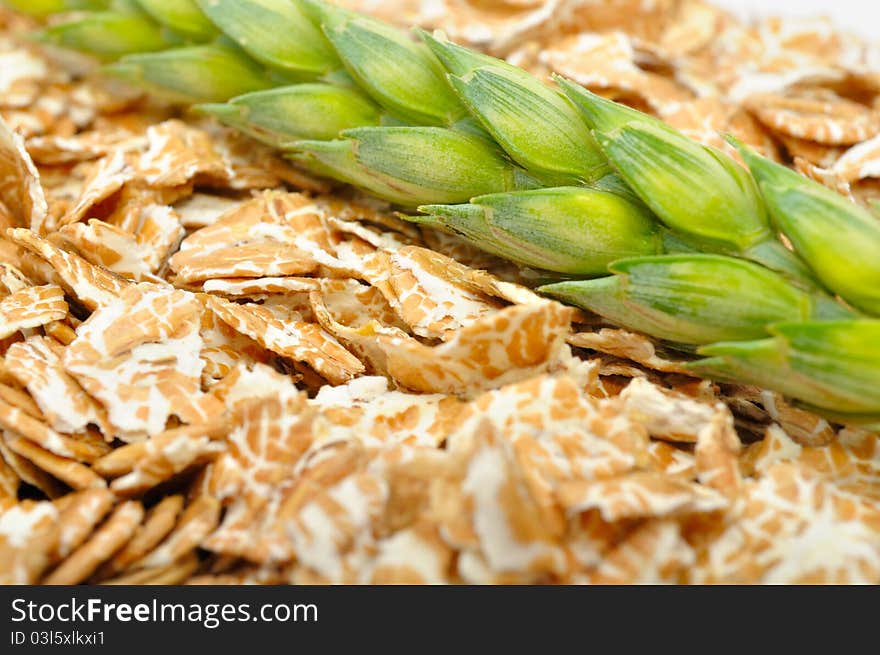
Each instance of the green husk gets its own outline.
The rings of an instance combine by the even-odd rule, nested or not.
[[[608,163],[578,114],[566,99],[525,71],[500,60],[477,54],[455,45],[422,33],[423,38],[438,58],[452,71],[449,76],[450,82],[461,100],[515,162],[537,175],[594,181],[610,171]]]
[[[39,18],[45,18],[49,16],[67,11],[82,11],[107,9],[110,0],[3,0],[5,4],[16,11]]]
[[[750,149],[735,142],[757,180],[773,221],[819,278],[827,287],[857,307],[875,315],[880,314],[880,221],[868,210],[860,207],[839,194],[793,171],[760,156]]]
[[[269,67],[309,79],[315,79],[342,66],[332,47],[327,41],[319,28],[312,23],[297,0],[196,0],[203,13],[254,59]]]
[[[46,28],[34,35],[36,39],[56,46],[72,49],[92,55],[106,61],[112,61],[126,54],[158,51],[169,47],[170,43],[157,25],[148,18],[134,14],[127,14],[111,12],[94,12]]]
[[[451,125],[467,113],[445,80],[443,68],[425,45],[415,41],[407,34],[371,18],[317,0],[307,0],[306,4],[332,44],[351,76],[363,90],[390,113],[412,124],[444,126]]]
[[[657,119],[594,94],[563,78],[556,78],[567,96],[580,111],[615,170],[664,223],[682,238],[704,251],[747,257],[783,273],[807,286],[814,286],[814,281],[810,271],[798,257],[786,249],[776,240],[756,184],[746,170],[724,153],[693,141]]]
[[[404,206],[413,207],[427,200],[432,203],[443,204],[461,202],[474,196],[515,189],[534,182],[516,170],[501,154],[493,144],[479,137],[439,127],[365,127],[342,132],[343,141],[302,141],[289,144],[296,159],[315,162],[338,175],[342,179],[387,200]]]
[[[689,364],[689,369],[696,374],[723,379],[733,379],[774,389],[818,408],[845,414],[880,414],[880,320],[863,319],[825,322],[781,323],[770,327],[772,338],[755,341],[721,343],[701,348],[698,352],[710,358]]]
[[[660,247],[659,230],[653,218],[645,208],[611,192],[587,188],[564,187],[521,191],[481,196],[472,199],[470,204],[450,206],[427,205],[418,208],[428,217],[411,217],[416,222],[433,225],[459,234],[480,248],[523,265],[574,275],[595,275],[605,273],[609,263],[622,257],[657,253]]]
[[[188,38],[198,42],[205,42],[219,35],[219,31],[200,9],[194,0],[137,0],[138,4],[149,16],[162,25]]]
[[[380,125],[381,115],[379,108],[356,89],[317,83],[310,83],[272,89],[243,95],[221,104],[206,104],[195,106],[198,111],[215,116],[222,122],[266,143],[279,148],[295,140],[331,140],[337,138],[342,131],[358,127]]]
[[[271,83],[263,70],[237,50],[219,45],[205,45],[188,47],[147,54],[129,55],[104,68],[106,72],[130,82],[136,83],[171,101],[188,104],[222,102],[234,97],[270,87]]]
[[[823,317],[838,318],[852,316],[848,310],[827,298],[806,293],[769,269],[745,260],[717,255],[695,254],[677,254],[619,260],[608,267],[616,276],[598,280],[568,281],[541,287],[539,291],[601,315],[610,321],[670,341],[689,344],[706,344],[718,341],[753,339],[768,335],[767,326],[775,322]]]

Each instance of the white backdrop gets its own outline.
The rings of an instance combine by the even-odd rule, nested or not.
[[[730,9],[743,16],[759,14],[774,14],[796,16],[807,16],[826,15],[831,17],[837,25],[845,29],[851,30],[875,41],[880,41],[880,0],[709,0],[715,4]]]

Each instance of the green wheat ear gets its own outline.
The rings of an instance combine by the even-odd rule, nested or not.
[[[737,143],[748,170],[722,152],[697,143],[653,117],[598,96],[562,77],[549,86],[510,64],[422,31],[402,31],[375,19],[316,0],[7,0],[5,4],[39,17],[79,10],[38,35],[54,44],[96,55],[108,62],[107,71],[179,103],[198,105],[196,109],[282,150],[309,170],[353,185],[405,208],[422,212],[407,219],[459,234],[476,246],[520,264],[571,279],[538,288],[542,293],[592,311],[611,323],[638,330],[704,356],[688,366],[695,375],[753,383],[776,390],[841,422],[880,423],[880,307],[880,223],[875,215],[794,172],[766,160]]]

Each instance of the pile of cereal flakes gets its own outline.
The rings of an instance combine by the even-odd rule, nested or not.
[[[880,583],[880,448],[877,433],[833,425],[761,389],[694,380],[662,346],[532,293],[522,273],[450,236],[404,223],[385,207],[300,172],[268,150],[220,127],[160,106],[92,75],[73,75],[69,57],[34,50],[19,37],[29,27],[22,19],[0,12],[0,345],[0,583]],[[863,201],[880,185],[880,57],[820,22],[743,25],[700,1],[658,1],[446,2],[350,3],[409,22],[438,26],[420,7],[450,10],[441,24],[453,37],[502,54],[533,70],[551,68],[660,116],[709,143],[726,130]]]

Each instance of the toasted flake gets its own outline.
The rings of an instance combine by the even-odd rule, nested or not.
[[[174,208],[180,217],[182,225],[188,229],[197,229],[209,226],[233,209],[241,205],[241,200],[224,196],[212,195],[201,193],[195,193],[175,204]]]
[[[0,507],[0,584],[35,584],[42,571],[49,565],[51,554],[57,542],[57,532],[58,511],[50,501],[40,501],[26,500],[7,508]]]
[[[264,364],[247,365],[239,363],[230,372],[211,392],[222,401],[229,412],[234,412],[240,403],[262,398],[286,398],[292,393],[299,393],[295,385],[296,380],[287,375],[282,374],[273,368]]]
[[[744,143],[756,149],[764,155],[775,160],[779,158],[777,146],[765,128],[748,112],[735,102],[710,95],[683,102],[667,104],[660,109],[659,116],[670,125],[689,137],[705,145],[721,149],[738,159],[738,154],[723,138],[723,134],[732,134]]]
[[[65,251],[25,229],[15,229],[9,231],[8,235],[12,240],[35,254],[44,260],[53,268],[65,290],[90,309],[112,304],[128,283],[121,278],[89,263],[80,257]]]
[[[215,124],[207,124],[211,138],[211,144],[228,168],[227,178],[224,185],[233,190],[279,188],[284,180],[291,180],[294,185],[307,189],[316,190],[326,189],[326,185],[321,184],[292,167],[290,163],[280,157],[277,151],[246,136],[231,128],[220,127]]]
[[[209,135],[203,131],[189,126],[175,119],[152,126],[146,131],[147,145],[146,149],[133,163],[136,174],[153,187],[174,187],[188,182],[198,175],[208,180],[225,180],[233,176],[228,163],[216,149]]]
[[[698,478],[701,484],[716,490],[729,498],[734,498],[740,493],[742,482],[738,459],[741,446],[740,440],[733,426],[733,417],[727,408],[721,407],[716,410],[709,423],[702,427],[698,435],[695,452]]]
[[[644,71],[634,63],[635,53],[627,36],[620,32],[611,32],[606,34],[584,33],[562,38],[541,52],[539,56],[540,61],[554,71],[592,89],[637,96],[653,109],[662,111],[665,106],[677,104],[689,99],[690,92],[668,78]]]
[[[805,447],[800,456],[800,462],[820,474],[840,489],[880,503],[880,435],[862,430],[844,429],[839,432],[837,440],[824,448],[814,447]]]
[[[219,318],[240,332],[272,351],[296,361],[306,362],[315,370],[333,383],[342,383],[365,370],[361,362],[337,342],[335,338],[314,324],[296,320],[284,320],[277,318],[269,309],[254,303],[236,304],[217,298],[210,298],[207,305]]]
[[[630,360],[654,370],[670,373],[684,373],[681,362],[669,360],[657,354],[655,343],[643,335],[620,329],[602,328],[595,332],[578,332],[568,337],[567,341],[571,346],[596,350]]]
[[[27,288],[16,292],[0,300],[0,338],[5,338],[21,330],[40,326],[67,317],[68,307],[64,299],[64,292],[60,287],[53,285],[46,285]]]
[[[408,327],[386,299],[385,295],[376,287],[363,284],[353,279],[325,279],[317,281],[316,290],[310,293],[310,304],[313,310],[318,307],[319,311],[329,311],[335,321],[350,328],[359,328],[373,320],[386,327],[397,328],[406,331]]]
[[[33,285],[26,275],[13,265],[3,262],[0,266],[0,290],[3,296],[17,292]]]
[[[375,559],[365,572],[365,581],[371,584],[443,584],[448,582],[448,575],[452,558],[452,551],[440,538],[435,529],[428,524],[398,531],[377,544],[377,554]]]
[[[177,248],[184,235],[184,229],[176,212],[170,207],[157,202],[145,202],[131,208],[126,218],[130,226],[123,226],[124,234],[115,234],[101,223],[89,221],[89,230],[84,230],[87,243],[89,239],[98,241],[98,246],[113,250],[110,254],[110,261],[98,262],[113,271],[131,278],[137,273],[146,278],[162,269],[171,253]],[[81,223],[70,227],[84,229]]]
[[[346,384],[335,387],[324,386],[311,404],[321,410],[313,426],[316,441],[330,441],[338,439],[359,439],[368,447],[398,442],[437,447],[443,442],[459,420],[463,404],[457,398],[442,394],[411,394],[388,390],[387,378],[367,376],[357,378]]]
[[[117,147],[122,146],[126,149],[139,145],[140,137],[124,127],[110,130],[105,129],[82,132],[73,136],[51,135],[37,136],[27,140],[27,149],[34,161],[41,165],[53,165],[66,164],[97,159],[111,154]]]
[[[0,384],[0,400],[10,405],[18,408],[31,417],[41,421],[45,421],[46,417],[30,395],[25,391],[20,390],[18,387],[4,384]],[[21,342],[17,342],[10,347],[10,349],[14,346]]]
[[[118,506],[107,520],[86,543],[81,546],[43,580],[43,584],[63,584],[68,585],[80,583],[89,577],[102,562],[108,559],[132,537],[143,516],[143,507],[139,502],[129,501]]]
[[[372,321],[356,330],[339,324],[320,306],[316,307],[317,318],[325,328],[369,361],[375,371],[389,376],[400,386],[411,390],[432,393],[472,393],[496,387],[559,367],[567,352],[565,341],[572,311],[558,303],[543,300],[535,303],[511,306],[488,315],[455,332],[445,343],[434,347],[424,345],[399,330],[384,328]]]
[[[563,527],[558,509],[539,502],[535,497],[516,460],[515,452],[499,430],[485,419],[477,431],[470,450],[466,454],[460,481],[461,504],[456,511],[469,513],[474,536],[488,568],[493,574],[522,573],[534,575],[560,573],[564,567],[563,553],[559,545]]]
[[[66,489],[64,485],[34,464],[9,448],[6,442],[6,437],[14,438],[13,434],[3,431],[0,440],[0,455],[20,480],[34,487],[44,494],[47,498],[54,499],[64,496]]]
[[[801,158],[820,169],[830,169],[835,163],[847,150],[844,146],[835,146],[823,144],[810,140],[797,138],[779,133],[778,137],[790,157],[794,160]]]
[[[60,560],[65,559],[87,539],[94,532],[95,528],[113,508],[116,500],[113,494],[107,489],[103,487],[88,489],[69,494],[55,502],[60,513],[58,541],[55,556]]]
[[[203,386],[210,386],[218,380],[224,379],[240,363],[246,363],[250,365],[267,362],[271,353],[264,348],[260,344],[237,331],[219,318],[207,305],[208,297],[204,295],[197,296],[203,308],[201,319],[200,332],[203,342],[200,357],[204,363],[202,374]]]
[[[748,387],[739,387],[734,390],[737,398],[745,398],[753,402],[758,402],[763,407],[770,419],[776,423],[793,439],[798,443],[805,446],[818,446],[828,444],[836,438],[835,430],[827,420],[810,412],[793,406],[778,393],[767,390],[760,390]]]
[[[144,568],[167,565],[176,561],[188,554],[201,543],[203,539],[215,529],[220,517],[220,506],[218,501],[209,497],[201,496],[190,503],[182,513],[176,526],[160,544],[144,558],[137,561],[137,565]]]
[[[198,555],[194,552],[189,552],[173,563],[161,566],[139,569],[131,573],[108,580],[102,580],[99,584],[112,585],[179,585],[189,581],[198,569],[200,562]]]
[[[90,212],[101,203],[115,194],[128,182],[134,178],[134,173],[126,161],[126,152],[120,148],[110,154],[96,161],[92,166],[89,174],[84,181],[81,191],[73,206],[59,220],[57,225],[47,225],[46,230],[73,223],[89,217]]]
[[[365,454],[362,448],[344,443],[337,447],[329,448],[310,459],[302,469],[297,486],[285,501],[280,512],[287,537],[291,542],[298,561],[311,578],[331,582],[356,582],[361,578],[363,569],[375,551],[376,538],[372,527],[383,517],[388,491],[387,483],[380,472],[365,470]]]
[[[4,506],[8,503],[15,503],[18,498],[18,494],[21,480],[15,471],[5,460],[0,453],[0,507]]]
[[[766,431],[762,440],[750,445],[742,454],[740,465],[746,472],[752,474],[765,472],[770,466],[779,461],[789,461],[798,459],[802,451],[802,447],[790,438],[783,429],[776,425],[771,425]]]
[[[648,447],[648,451],[650,462],[650,468],[670,476],[686,480],[692,480],[696,478],[696,465],[694,456],[689,452],[676,447],[667,442],[661,441],[652,441]]]
[[[203,288],[205,292],[232,297],[242,297],[249,298],[262,297],[268,294],[290,294],[310,291],[318,287],[318,281],[311,278],[285,277],[265,277],[261,278],[217,278],[205,281]],[[339,282],[348,282],[348,280]]]
[[[707,487],[669,477],[659,473],[645,471],[611,478],[567,483],[560,488],[560,499],[569,512],[581,512],[594,509],[600,510],[603,519],[607,521],[712,512],[726,508],[728,503],[724,496]]]
[[[29,439],[21,437],[10,437],[6,431],[4,438],[9,449],[30,461],[42,470],[75,489],[104,488],[107,482],[88,467],[72,459],[60,456],[48,450],[41,447]]]
[[[292,387],[286,393],[243,401],[236,406],[235,424],[228,438],[230,454],[228,459],[235,486],[223,492],[230,495],[231,503],[218,530],[206,540],[205,547],[226,554],[234,554],[258,561],[283,561],[292,557],[291,544],[274,525],[279,502],[294,482],[294,467],[312,443],[312,424],[315,413],[305,405],[305,399]]]
[[[880,178],[880,135],[862,142],[845,151],[833,164],[831,169],[840,179],[850,183],[866,178]]]
[[[823,98],[797,97],[768,94],[754,96],[748,99],[748,106],[760,121],[770,128],[797,138],[806,139],[829,145],[848,145],[862,142],[875,136],[880,130],[880,116],[867,107],[838,97]]]
[[[317,262],[298,242],[315,238],[330,247],[326,230],[312,203],[300,194],[283,194],[268,192],[231,210],[215,223],[196,232],[181,243],[180,249],[169,262],[180,283],[200,282],[211,278],[239,277],[250,278],[281,275],[299,275],[312,272],[317,266]]]
[[[778,462],[787,462],[802,467],[843,491],[847,491],[864,499],[880,502],[880,440],[877,434],[859,430],[842,430],[834,442],[821,446],[803,446],[796,442],[781,428],[774,425],[767,429],[764,439],[750,447],[744,455],[747,464],[758,474],[765,472]]]
[[[854,200],[852,192],[851,185],[845,181],[830,169],[821,168],[800,157],[796,157],[794,161],[795,169],[803,175],[837,192]]]
[[[148,259],[150,259],[150,249],[140,245],[134,236],[114,226],[92,218],[87,224],[79,223],[64,226],[59,232],[66,244],[81,254],[90,262],[108,269],[128,279],[136,281],[155,281]]]
[[[382,263],[383,274],[371,277],[371,283],[381,290],[391,305],[416,335],[431,338],[448,338],[457,330],[498,309],[502,306],[478,291],[468,287],[443,271],[438,260],[441,256],[417,247],[406,247],[379,259]]]
[[[34,53],[22,48],[16,48],[10,49],[4,48],[0,55],[0,96],[3,106],[10,107],[27,107],[35,100],[40,89],[41,84],[49,75],[47,63],[44,58],[38,56]]]
[[[29,391],[47,418],[52,428],[60,432],[73,433],[83,431],[91,422],[107,430],[106,416],[102,409],[64,369],[62,361],[63,349],[55,340],[47,337],[34,336],[21,343],[13,344],[6,353],[6,363],[12,373]]]
[[[653,437],[674,441],[696,443],[701,430],[712,421],[719,408],[691,399],[683,394],[662,388],[644,379],[634,378],[620,394],[624,409],[633,421],[643,424]]]
[[[681,528],[676,522],[669,520],[656,520],[636,529],[621,543],[614,548],[590,576],[590,583],[597,584],[677,584],[681,582],[688,568],[696,559],[693,550],[681,534]]]
[[[75,323],[75,319],[68,314],[65,321],[54,321],[43,326],[43,329],[46,335],[53,338],[57,342],[63,345],[68,345],[76,338],[76,334],[74,330],[68,322]]]
[[[131,471],[113,481],[109,487],[120,496],[127,496],[142,493],[188,469],[208,462],[225,450],[225,445],[215,439],[226,431],[226,425],[223,420],[210,424],[191,426],[169,430],[144,442],[129,445],[124,448],[138,449],[138,455]],[[117,449],[114,454],[118,453],[121,449]]]
[[[835,488],[833,484],[799,466],[781,462],[771,466],[760,478],[744,484],[742,506],[717,537],[710,539],[698,549],[697,565],[690,571],[690,582],[786,584],[876,584],[880,578],[880,513],[876,506]]]
[[[40,181],[39,174],[30,156],[25,148],[24,141],[20,135],[10,130],[5,121],[0,117],[0,201],[14,216],[14,223],[7,227],[27,227],[39,231],[47,215],[48,205]]]
[[[211,278],[238,277],[259,277],[278,275],[298,275],[310,273],[316,268],[316,263],[305,253],[293,245],[282,243],[269,243],[263,242],[238,245],[227,249],[220,249],[205,253],[188,250],[177,253],[172,259],[172,267],[177,275],[175,281],[179,284],[190,284],[207,280]]]
[[[0,426],[62,457],[70,457],[83,461],[91,462],[104,451],[84,439],[69,437],[58,433],[40,420],[31,416],[19,408],[0,400]]]
[[[106,578],[126,570],[131,565],[140,560],[156,547],[172,530],[184,505],[184,498],[179,495],[172,495],[164,498],[155,506],[148,511],[144,520],[127,544],[110,559],[98,572],[98,578]]]
[[[107,410],[109,422],[121,433],[155,435],[164,431],[169,416],[176,416],[186,423],[202,423],[222,410],[215,399],[201,392],[200,381],[204,364],[199,355],[203,345],[199,332],[202,305],[194,295],[168,287],[142,283],[127,287],[112,303],[96,311],[79,327],[77,339],[65,349],[64,366],[90,395],[100,401]]]
[[[578,380],[568,375],[546,375],[532,378],[488,392],[470,402],[458,419],[458,427],[452,431],[446,447],[453,453],[468,448],[483,422],[489,421],[510,443],[523,476],[528,483],[536,501],[550,506],[554,503],[552,490],[565,482],[615,476],[629,471],[647,462],[648,437],[644,430],[621,414],[615,402],[597,401],[586,395]]]

